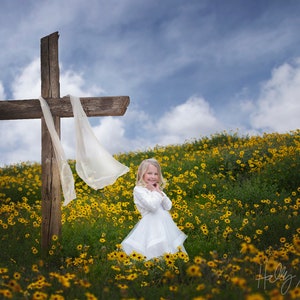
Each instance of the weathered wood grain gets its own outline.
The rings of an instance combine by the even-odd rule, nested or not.
[[[102,116],[120,116],[124,115],[130,102],[130,98],[127,96],[112,96],[110,97],[85,97],[80,99],[84,110],[89,117]],[[41,109],[39,99],[29,99],[27,100],[12,100],[0,101],[0,120],[32,119],[41,118],[43,114]],[[59,99],[46,99],[53,115],[61,117],[73,117],[72,109],[69,97],[64,97]]]
[[[41,150],[42,173],[42,191],[41,189],[42,199],[41,207],[42,213],[41,236],[41,245],[44,252],[46,252],[50,247],[53,236],[61,236],[61,190],[59,170],[50,134],[43,116],[41,116],[41,128],[42,132],[41,136],[42,152]],[[43,98],[60,98],[59,70],[58,53],[58,31],[41,39],[41,94]],[[60,135],[60,116],[53,116],[54,125],[59,137]]]

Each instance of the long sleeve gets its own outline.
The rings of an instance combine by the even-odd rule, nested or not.
[[[162,205],[165,210],[170,210],[172,207],[172,203],[168,196],[163,192],[163,196],[164,195],[162,199]]]
[[[142,215],[144,215],[150,212],[154,212],[161,207],[163,207],[163,209],[168,210],[172,207],[172,203],[168,197],[164,194],[164,196],[163,196],[159,193],[155,191],[149,191],[148,189],[141,186],[136,186],[134,189],[133,193],[134,197],[134,201],[138,209]]]

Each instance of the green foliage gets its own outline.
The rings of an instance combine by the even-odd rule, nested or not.
[[[300,232],[299,210],[300,204],[300,131],[287,134],[267,134],[255,137],[240,137],[236,134],[220,133],[180,145],[160,146],[144,151],[127,153],[116,156],[119,161],[130,167],[130,172],[119,178],[115,184],[98,191],[91,190],[75,173],[75,162],[71,161],[78,198],[62,209],[62,237],[54,237],[47,255],[43,256],[40,245],[41,207],[41,168],[39,164],[24,163],[0,169],[0,252],[0,297],[18,299],[196,299],[254,299],[255,293],[267,300],[271,291],[280,292],[280,286],[284,281],[273,284],[269,282],[265,289],[258,288],[256,278],[260,267],[265,264],[268,274],[274,274],[274,270],[267,264],[267,260],[275,260],[277,265],[282,264],[290,274],[299,278]],[[143,261],[138,255],[127,257],[118,246],[138,221],[140,217],[133,204],[132,195],[137,168],[142,160],[154,156],[160,163],[167,182],[166,192],[173,202],[171,213],[175,222],[189,236],[184,245],[190,257],[179,253],[148,262]],[[296,290],[296,285],[290,286],[288,295],[292,298]]]

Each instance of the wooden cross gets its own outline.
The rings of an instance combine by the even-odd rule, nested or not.
[[[53,235],[61,236],[61,189],[59,172],[49,131],[48,131],[38,99],[29,99],[27,100],[14,100],[0,101],[0,120],[25,119],[30,119],[41,118],[42,132],[41,136],[42,142],[41,158],[42,172],[42,217],[41,240],[41,246],[43,250],[47,250],[50,246]],[[41,96],[46,99],[52,113],[56,129],[60,137],[60,117],[72,117],[73,113],[69,97],[60,98],[59,68],[58,55],[58,42],[59,34],[56,32],[41,38]],[[84,110],[87,116],[119,116],[124,115],[129,104],[130,100],[128,96],[118,96],[114,97],[96,97],[80,98]]]

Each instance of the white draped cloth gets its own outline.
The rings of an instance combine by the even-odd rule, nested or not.
[[[70,167],[67,161],[65,154],[55,127],[52,115],[49,107],[45,99],[41,97],[39,98],[41,106],[44,117],[45,122],[51,137],[52,142],[59,171],[62,189],[64,197],[64,205],[66,205],[72,200],[76,198],[76,194],[74,184],[74,180],[72,172]]]
[[[70,95],[71,102],[73,109],[75,123],[76,141],[76,170],[79,176],[91,187],[95,189],[100,189],[115,182],[118,177],[128,172],[129,168],[117,161],[100,143],[96,137],[89,123],[86,115],[81,105],[79,98]]]
[[[100,143],[96,137],[90,125],[87,117],[81,105],[80,98],[72,96],[70,96],[74,117],[76,144],[76,170],[79,176],[91,187],[96,190],[112,184],[121,176],[128,172],[129,168],[116,160]],[[67,161],[58,135],[55,129],[53,119],[47,102],[41,97],[39,98],[44,116],[52,141],[59,169],[62,188],[64,196],[64,205],[66,205],[72,200],[76,198],[73,175],[70,167]]]

